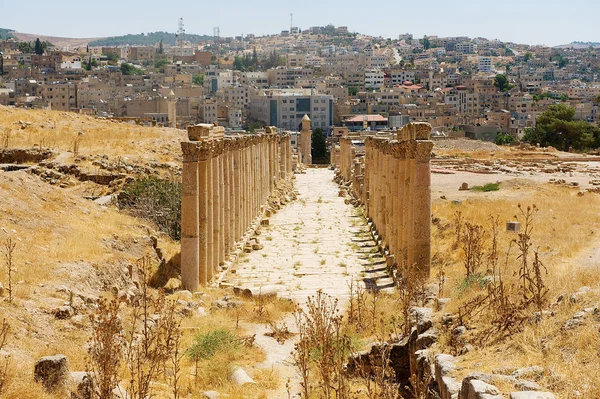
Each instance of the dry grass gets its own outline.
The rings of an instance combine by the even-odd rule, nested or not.
[[[556,300],[560,294],[567,298],[581,287],[588,286],[595,289],[600,287],[600,259],[583,259],[583,254],[591,247],[595,247],[596,237],[600,231],[600,214],[596,211],[600,205],[600,196],[590,195],[579,197],[570,189],[545,185],[521,193],[520,201],[524,206],[534,204],[540,209],[535,218],[532,236],[533,245],[532,250],[538,249],[549,274],[543,277],[550,291],[548,298],[551,310],[556,316],[543,318],[540,323],[526,322],[521,331],[498,340],[485,340],[477,345],[477,350],[462,357],[463,375],[473,370],[487,372],[506,366],[517,368],[536,365],[545,367],[547,371],[539,383],[563,398],[586,397],[600,397],[600,357],[597,349],[600,341],[597,316],[588,316],[585,326],[566,331],[560,330],[565,322],[583,308],[597,306],[600,302],[600,293],[591,293],[574,305],[565,300],[557,305]],[[513,220],[518,213],[516,201],[485,199],[466,200],[460,205],[443,202],[434,203],[433,215],[441,220],[433,231],[433,251],[445,259],[444,272],[446,276],[445,294],[454,298],[443,311],[456,313],[459,307],[484,291],[478,284],[466,287],[462,250],[452,250],[455,232],[452,222],[456,211],[461,210],[464,220],[483,225],[489,229],[487,219],[491,216],[500,215],[499,249],[499,263],[507,282],[517,284],[513,272],[518,269],[517,253],[513,247],[506,269],[505,262],[506,252],[510,241],[516,238],[516,234],[504,231],[503,222]],[[489,326],[489,318],[485,317],[487,310],[479,320],[470,320],[467,339],[473,339]],[[451,350],[449,335],[444,335],[441,340],[442,349]],[[432,271],[432,275],[437,275],[438,271],[436,266]]]
[[[40,146],[53,148],[62,151],[73,152],[76,136],[83,131],[79,144],[79,155],[87,155],[106,154],[112,157],[123,156],[170,161],[180,153],[179,142],[185,139],[185,132],[180,130],[160,128],[144,127],[98,119],[83,115],[57,111],[35,110],[20,110],[0,106],[0,132],[10,127],[9,147],[25,147]],[[32,123],[25,129],[21,129],[20,121]]]

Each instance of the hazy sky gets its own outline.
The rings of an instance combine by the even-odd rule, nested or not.
[[[290,26],[290,13],[294,13],[294,26],[305,28],[330,24],[348,26],[350,31],[392,37],[408,32],[420,38],[424,35],[484,37],[530,44],[558,45],[575,41],[600,41],[600,0],[507,0],[494,2],[481,0],[377,1],[353,0],[341,1],[305,0],[290,2],[279,0],[246,1],[234,0],[209,1],[129,0],[71,1],[63,0],[0,0],[0,27],[13,29],[20,32],[72,37],[96,37],[156,31],[176,32],[179,18],[183,16],[186,32],[212,35],[213,27],[218,26],[222,37],[251,33],[258,34],[276,33]]]

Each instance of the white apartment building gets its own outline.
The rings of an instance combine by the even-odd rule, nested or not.
[[[479,72],[492,72],[494,68],[493,66],[493,62],[492,57],[485,56],[481,56],[479,57],[478,68]]]
[[[370,69],[365,71],[365,89],[378,89],[383,87],[385,75],[383,71],[379,69]]]

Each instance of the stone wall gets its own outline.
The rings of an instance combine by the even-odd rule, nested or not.
[[[340,139],[340,164],[338,168],[338,177],[348,188],[350,194],[364,208],[366,216],[372,224],[375,238],[386,253],[388,264],[401,266],[414,267],[424,276],[429,275],[431,244],[430,233],[431,217],[430,158],[433,142],[429,140],[431,125],[424,123],[412,123],[397,131],[363,136],[350,134]],[[364,156],[358,156],[358,148],[357,143],[364,143]]]
[[[278,135],[274,127],[266,127],[264,133],[250,134],[225,135],[223,128],[210,125],[197,125],[188,128],[189,141],[181,143],[183,153],[182,220],[181,255],[182,283],[186,290],[194,291],[212,280],[219,268],[236,250],[248,231],[264,213],[269,199],[282,180],[290,179],[292,172],[292,155],[289,135]]]

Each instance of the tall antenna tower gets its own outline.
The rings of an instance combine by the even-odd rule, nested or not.
[[[293,13],[290,13],[290,34],[292,33],[293,23]]]
[[[177,40],[177,44],[179,47],[183,47],[183,43],[184,41],[183,36],[185,33],[183,18],[180,18],[179,21],[178,26],[178,30],[176,36]]]

